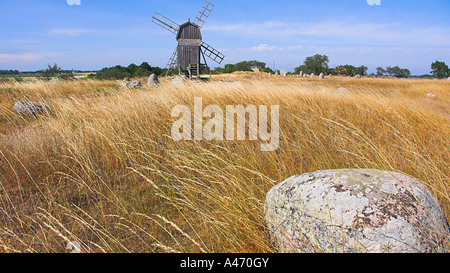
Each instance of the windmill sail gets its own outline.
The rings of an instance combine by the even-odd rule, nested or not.
[[[214,5],[207,1],[206,1],[201,10],[194,21],[195,24],[202,28],[209,16],[214,8]]]
[[[155,12],[155,14],[152,18],[152,22],[175,34],[177,34],[179,27],[179,25],[173,21],[162,15],[157,12]]]
[[[201,44],[203,54],[208,57],[214,61],[219,64],[222,62],[225,57],[222,53],[221,53],[204,42],[202,42],[202,46]]]

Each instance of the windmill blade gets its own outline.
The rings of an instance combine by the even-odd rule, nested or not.
[[[201,45],[202,49],[202,53],[214,61],[219,64],[222,62],[225,57],[222,53],[221,53],[204,42],[203,41]]]
[[[206,0],[202,8],[194,21],[194,23],[198,25],[201,29],[202,28],[208,18],[215,6],[209,2],[207,1]]]
[[[157,12],[155,12],[155,14],[152,18],[152,22],[175,34],[177,34],[179,27],[179,25],[173,21],[162,15]]]

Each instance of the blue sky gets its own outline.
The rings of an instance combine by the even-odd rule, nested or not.
[[[329,55],[331,67],[343,64],[364,65],[369,66],[369,72],[374,72],[377,66],[399,66],[409,68],[413,74],[429,74],[431,63],[436,60],[444,61],[450,65],[450,0],[380,0],[382,5],[368,5],[367,0],[282,0],[278,1],[254,0],[210,0],[216,6],[202,30],[204,41],[225,54],[226,58],[221,65],[254,59],[265,62],[271,67],[290,69],[300,65],[306,57],[316,54]],[[67,0],[0,0],[0,69],[36,70],[45,68],[47,64],[56,63],[64,69],[77,69],[88,70],[117,65],[139,64],[146,61],[155,66],[165,67],[176,45],[175,35],[150,22],[155,10],[180,24],[189,18],[194,19],[205,0],[180,1],[176,0],[151,1],[147,0],[80,0],[82,5],[68,5]],[[211,67],[217,66],[211,61]]]

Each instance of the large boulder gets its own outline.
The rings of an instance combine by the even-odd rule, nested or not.
[[[149,86],[157,86],[159,83],[158,76],[155,74],[153,74],[149,76],[147,84]]]
[[[140,88],[141,86],[141,82],[137,80],[129,82],[124,82],[121,84],[125,87],[130,88]]]
[[[392,172],[375,170],[348,170],[328,170],[294,176],[275,186],[267,193],[265,207],[265,217],[268,229],[275,244],[280,252],[368,252],[372,253],[387,252],[401,253],[420,252],[445,252],[449,246],[449,227],[442,209],[431,193],[417,180],[406,175]]]
[[[43,114],[50,111],[50,108],[45,104],[37,102],[29,101],[18,101],[13,107],[13,111],[19,114],[24,115],[34,116]]]

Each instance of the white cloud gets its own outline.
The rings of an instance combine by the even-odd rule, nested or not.
[[[16,63],[21,62],[30,63],[43,59],[47,57],[54,56],[54,54],[48,53],[38,53],[18,54],[8,54],[0,53],[0,63]]]
[[[92,31],[88,29],[78,28],[60,28],[58,29],[53,29],[48,31],[47,34],[54,35],[75,36],[78,36],[86,34],[93,32]]]
[[[445,27],[417,27],[395,23],[360,23],[340,21],[314,22],[280,22],[269,21],[258,23],[248,23],[221,25],[215,25],[205,26],[203,30],[216,32],[228,35],[248,38],[253,39],[263,39],[267,41],[283,41],[308,37],[329,39],[331,41],[348,39],[353,44],[362,44],[367,43],[388,45],[403,44],[421,46],[426,45],[431,46],[450,46],[450,29]]]
[[[270,51],[279,50],[279,51],[283,50],[283,48],[276,46],[270,46],[267,44],[260,44],[260,45],[252,47],[251,50],[254,51]]]

